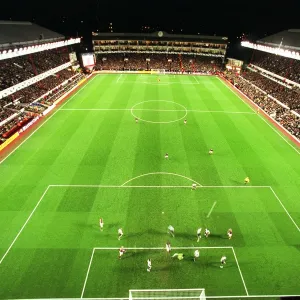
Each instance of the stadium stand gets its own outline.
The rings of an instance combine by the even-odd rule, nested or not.
[[[93,43],[94,51],[97,55],[97,61],[96,70],[150,71],[153,69],[165,70],[166,72],[181,73],[194,73],[213,74],[222,70],[227,47],[227,37],[191,35],[181,35],[169,34],[165,32],[155,32],[150,34],[110,33],[93,33]]]
[[[290,108],[286,108],[281,105],[277,102],[272,99],[265,93],[260,90],[254,85],[251,84],[251,82],[247,81],[243,78],[244,74],[242,76],[230,73],[226,73],[224,76],[227,80],[231,82],[234,86],[240,90],[255,103],[263,110],[278,122],[298,139],[300,138],[300,118],[291,111]]]
[[[41,116],[58,99],[65,93],[74,87],[78,82],[84,78],[84,75],[79,72],[75,72],[76,61],[73,65],[70,62],[69,54],[70,50],[67,46],[63,46],[48,50],[30,53],[7,59],[0,58],[0,145],[4,142],[25,125],[32,121],[37,116]],[[8,22],[0,21],[0,51],[10,51],[20,47],[39,45],[65,40],[65,37],[61,35],[39,26],[28,22]],[[38,76],[44,74],[44,78],[37,78]],[[55,71],[58,66],[60,71]],[[14,87],[21,85],[18,89]]]
[[[251,63],[252,65],[257,66],[266,70],[293,81],[300,83],[300,61],[293,59],[280,56],[273,54],[268,53],[264,53],[260,51],[255,51],[253,59]]]
[[[257,41],[256,44],[242,42],[243,46],[255,49],[250,63],[247,67],[247,70],[239,76],[231,75],[226,75],[237,87],[296,137],[300,139],[300,62],[299,58],[300,48],[300,29],[291,29],[280,32]]]

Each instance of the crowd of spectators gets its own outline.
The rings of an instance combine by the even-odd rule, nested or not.
[[[292,109],[300,109],[300,90],[297,88],[293,88],[287,87],[283,84],[281,84],[268,78],[257,72],[248,71],[243,73],[242,76],[263,90],[268,94],[272,96]]]
[[[263,110],[281,124],[285,128],[295,136],[295,137],[300,138],[300,118],[293,113],[290,109],[286,109],[277,102],[269,97],[269,96],[258,89],[243,78],[244,74],[241,76],[234,74],[227,73],[224,77],[228,80],[240,90],[247,96]],[[260,89],[264,90],[263,88]]]
[[[127,54],[129,53],[109,53],[105,54],[97,55],[97,61],[96,70],[126,70],[135,71],[157,69],[163,69],[167,72],[183,72],[190,73],[194,72],[203,73],[213,73],[217,71],[221,71],[223,66],[222,59],[213,57],[204,56],[173,54],[157,54],[135,53]]]
[[[0,99],[0,144],[12,135],[23,126],[32,120],[35,116],[40,115],[60,97],[66,92],[77,84],[85,75],[71,70],[73,69],[64,69],[45,78],[4,98]],[[69,61],[69,55],[67,47],[54,49],[17,57],[0,61],[0,91],[8,88],[47,71],[55,68]]]
[[[257,66],[269,71],[298,83],[300,83],[300,61],[298,60],[284,57],[273,54],[267,53],[260,51],[255,51],[251,63]]]
[[[14,102],[10,102],[5,108],[0,108],[1,112],[0,117],[0,122],[15,114],[17,115],[0,127],[0,144],[5,141],[5,139],[11,136],[16,131],[13,131],[14,128],[18,129],[16,125],[25,120],[29,122],[34,116],[39,115],[65,93],[76,85],[79,81],[83,79],[85,75],[80,73],[75,73],[64,70],[65,72],[61,71],[59,77],[50,76],[41,81],[43,87],[52,91],[46,96],[40,97],[45,94],[45,89],[41,89],[39,86],[33,85],[17,92],[19,98],[13,99],[16,96],[13,94],[11,100]],[[67,74],[69,76],[66,84],[62,85],[60,84],[65,81]],[[32,102],[37,99],[39,101]]]
[[[56,49],[50,50],[45,51],[22,56],[17,57],[13,59],[0,60],[0,90],[3,90],[33,77],[39,74],[63,64],[69,61],[68,54],[65,48],[60,48]]]

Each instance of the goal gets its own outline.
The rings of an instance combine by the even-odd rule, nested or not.
[[[165,76],[166,72],[165,69],[151,69],[151,74],[164,74]]]
[[[147,290],[129,290],[129,300],[157,300],[155,299],[162,300],[178,300],[182,299],[201,300],[205,300],[205,289],[149,289]]]

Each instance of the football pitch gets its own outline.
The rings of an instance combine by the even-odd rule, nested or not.
[[[246,103],[218,77],[208,76],[160,75],[159,80],[156,75],[111,74],[94,76],[73,95],[69,98],[14,151],[2,159],[0,166],[0,299],[105,298],[127,299],[131,289],[204,289],[207,298],[264,298],[277,299],[281,296],[300,295],[300,150]],[[212,235],[197,242],[196,230],[208,228]],[[169,224],[175,227],[175,237],[171,237],[167,232]],[[220,269],[220,259],[224,254],[227,258],[226,266]],[[121,245],[127,250],[121,259],[117,259]],[[170,257],[175,253],[184,253],[184,260]],[[194,262],[193,255],[196,249],[200,250],[200,258]],[[147,273],[147,261],[150,257],[152,264],[152,271]],[[119,228],[123,229],[124,235],[119,242],[117,233]],[[171,255],[164,250],[168,241],[172,247]],[[99,217],[104,218],[104,229],[100,232]],[[229,240],[226,233],[230,227],[233,231],[233,238]],[[248,175],[251,183],[244,185],[244,179]],[[195,191],[190,188],[194,182],[198,185]],[[207,154],[212,147],[214,155]],[[170,159],[164,159],[167,152]]]

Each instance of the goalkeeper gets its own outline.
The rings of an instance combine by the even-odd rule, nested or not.
[[[177,257],[179,261],[180,260],[183,260],[184,256],[184,254],[182,253],[176,253],[171,257],[174,258],[172,257]]]

